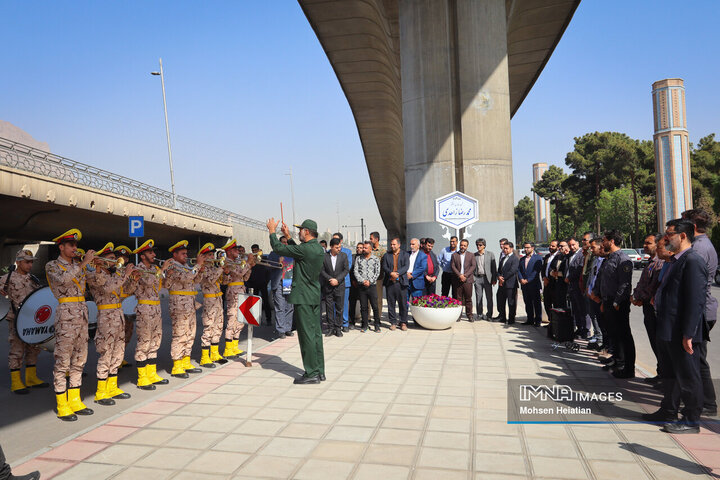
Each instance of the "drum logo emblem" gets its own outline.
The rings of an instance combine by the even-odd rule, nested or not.
[[[45,305],[37,309],[34,319],[37,324],[42,324],[46,322],[50,318],[52,314],[52,310],[49,306]]]

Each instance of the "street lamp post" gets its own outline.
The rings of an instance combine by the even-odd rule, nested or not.
[[[361,230],[361,241],[365,241],[365,232],[364,234],[365,228],[364,220],[362,217],[360,220],[360,225],[342,225],[343,228],[358,228],[358,226]]]
[[[162,61],[161,57],[159,60],[160,70],[159,72],[151,72],[151,75],[160,76],[162,89],[164,112],[166,131],[169,160],[171,182],[172,200],[173,208],[177,210],[177,201],[175,189],[172,156],[168,121],[167,108]]]

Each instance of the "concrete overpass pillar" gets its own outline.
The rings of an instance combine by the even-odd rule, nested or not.
[[[455,190],[461,191],[479,200],[480,221],[466,231],[474,251],[474,240],[481,236],[486,239],[490,250],[498,252],[497,241],[504,236],[514,241],[514,210],[510,126],[509,86],[507,59],[507,33],[505,0],[400,0],[399,10],[406,204],[407,208],[407,238],[432,236],[440,248],[448,243],[442,239],[445,229],[434,222],[434,199]]]

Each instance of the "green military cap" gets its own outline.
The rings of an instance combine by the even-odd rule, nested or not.
[[[317,224],[314,220],[307,219],[303,221],[301,225],[294,225],[295,227],[300,228],[305,228],[316,232],[317,230]]]

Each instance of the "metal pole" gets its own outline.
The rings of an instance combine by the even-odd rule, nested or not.
[[[364,220],[365,219],[361,218],[361,241],[365,241],[366,239],[364,231]]]
[[[138,248],[138,237],[135,237],[135,250],[139,249]],[[138,255],[136,252],[135,257],[135,264],[137,267],[138,263]]]
[[[292,206],[293,227],[292,231],[294,236],[296,232],[296,229],[294,225],[296,225],[295,210],[295,200],[294,191],[293,178],[292,167],[290,167],[289,172],[289,173],[285,175],[289,175],[290,179],[291,196]]]
[[[168,150],[171,181],[172,200],[173,202],[173,208],[177,208],[176,194],[175,192],[174,175],[172,157],[167,110],[166,95],[165,91],[164,78],[163,68],[162,64],[162,60],[160,57],[159,61],[160,67],[160,73],[162,89],[165,121]]]

